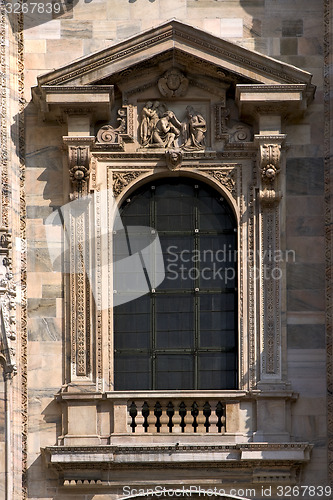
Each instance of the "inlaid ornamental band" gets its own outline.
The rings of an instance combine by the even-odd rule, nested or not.
[[[45,221],[48,249],[54,271],[66,273],[73,277],[75,283],[83,279],[86,274],[97,310],[104,310],[133,300],[155,289],[165,278],[164,264],[161,246],[157,232],[152,227],[136,226],[123,226],[114,198],[112,190],[104,190],[95,195],[89,195],[76,199],[53,212]],[[102,289],[105,293],[100,293],[97,267],[93,265],[90,256],[98,244],[104,254],[107,255],[111,232],[113,237],[113,293],[110,299],[108,291],[110,284],[103,280]],[[92,216],[96,211],[100,211],[100,227],[97,228]],[[108,262],[106,262],[104,271],[102,267],[102,276],[108,276]],[[78,286],[77,290],[84,288]]]

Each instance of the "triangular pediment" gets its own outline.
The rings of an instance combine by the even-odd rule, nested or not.
[[[44,75],[38,78],[38,86],[81,86],[101,84],[113,84],[123,76],[135,68],[147,71],[150,66],[162,65],[168,60],[172,59],[174,63],[188,67],[200,74],[210,75],[227,82],[237,79],[237,83],[276,84],[305,84],[309,87],[311,80],[311,74],[290,65],[239,46],[189,25],[175,20],[171,20],[157,27],[141,33],[110,47],[84,57]]]

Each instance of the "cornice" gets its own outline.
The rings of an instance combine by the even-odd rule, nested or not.
[[[241,75],[248,69],[254,74],[249,78],[258,83],[285,83],[310,85],[311,79],[311,74],[280,61],[249,50],[184,23],[176,20],[172,20],[91,55],[83,57],[79,60],[48,73],[38,78],[38,87],[45,86],[64,85],[71,82],[75,85],[85,75],[85,84],[90,84],[96,81],[95,70],[110,66],[110,71],[100,77],[103,77],[114,72],[112,65],[128,58],[127,64],[117,64],[117,72],[134,65],[145,58],[149,59],[161,52],[178,49],[185,53],[192,55],[193,51],[198,52],[198,48],[202,51],[201,58],[209,61],[214,66],[221,65],[233,73]],[[160,50],[151,50],[155,46],[160,46]],[[196,57],[200,58],[200,52]],[[134,57],[140,54],[140,58]]]

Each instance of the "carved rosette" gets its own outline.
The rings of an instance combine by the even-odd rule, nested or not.
[[[68,146],[69,163],[69,167],[70,177],[75,189],[78,193],[82,193],[87,183],[89,177],[90,169],[90,147],[86,145],[80,146]]]
[[[261,182],[261,185],[259,193],[259,199],[262,204],[267,205],[272,205],[279,202],[282,198],[282,194],[279,188],[280,161],[281,159],[281,146],[285,139],[285,135],[280,134],[275,136],[267,136],[255,135],[255,141],[259,146],[259,166]]]
[[[280,171],[280,164],[281,144],[261,144],[260,147],[260,162],[261,176],[265,182],[273,182],[277,175]]]

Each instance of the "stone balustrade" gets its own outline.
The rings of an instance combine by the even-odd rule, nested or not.
[[[179,399],[147,399],[143,400],[129,400],[127,407],[127,425],[130,432],[138,434],[149,433],[225,433],[226,427],[226,405],[217,399],[211,400],[187,398]]]

